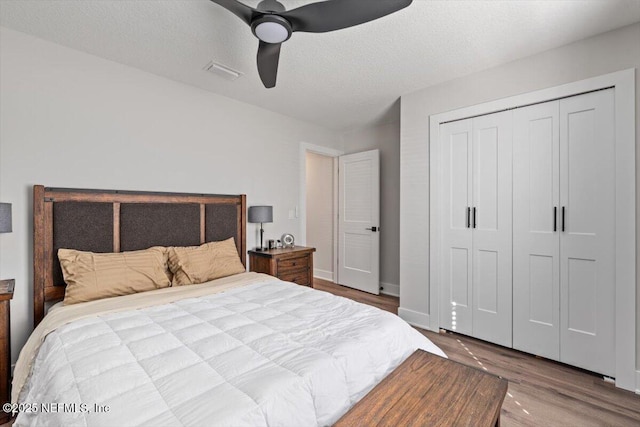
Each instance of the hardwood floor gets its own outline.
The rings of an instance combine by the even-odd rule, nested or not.
[[[440,334],[415,328],[442,349],[452,360],[499,375],[509,381],[509,388],[501,411],[501,426],[577,426],[640,426],[640,396],[630,392],[615,388],[614,384],[606,383],[600,376],[562,364],[450,332]],[[315,278],[313,287],[397,313],[399,298],[382,295],[376,296],[321,280]]]
[[[314,278],[313,287],[315,289],[322,290],[366,304],[371,305],[390,312],[397,314],[397,310],[399,305],[399,298],[385,295],[375,295],[364,292],[336,284],[332,282],[316,278]]]

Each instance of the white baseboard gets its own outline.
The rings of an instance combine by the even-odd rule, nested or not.
[[[640,370],[636,370],[636,386],[635,393],[640,395]]]
[[[314,268],[313,274],[315,278],[317,278],[333,282],[333,272]]]
[[[429,315],[427,314],[415,311],[401,307],[398,307],[398,316],[400,317],[408,323],[412,325],[420,328],[429,330]]]
[[[380,282],[380,286],[383,288],[381,291],[382,294],[388,295],[396,297],[399,297],[399,285],[382,282]]]

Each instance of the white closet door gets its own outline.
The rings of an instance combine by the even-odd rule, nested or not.
[[[559,215],[559,100],[514,110],[513,150],[513,348],[559,361],[560,284],[559,253],[560,248]]]
[[[512,343],[512,111],[507,111],[479,117],[473,119],[473,195],[472,199],[473,261],[473,336],[485,340],[510,347]]]
[[[469,222],[470,216],[472,181],[471,171],[472,155],[472,119],[444,124],[440,126],[441,161],[443,174],[439,198],[442,222],[440,255],[441,288],[440,297],[440,327],[471,335],[472,331],[472,233]]]
[[[560,100],[560,197],[561,207],[564,211],[560,241],[561,307],[560,361],[607,375],[615,375],[614,331],[615,229],[615,147],[613,93],[611,89]]]

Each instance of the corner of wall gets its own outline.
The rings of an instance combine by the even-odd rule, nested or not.
[[[408,323],[416,327],[427,330],[431,330],[429,324],[430,326],[430,318],[428,314],[419,312],[405,308],[399,306],[398,311],[398,316],[400,317]]]

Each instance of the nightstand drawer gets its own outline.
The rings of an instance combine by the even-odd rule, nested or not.
[[[309,268],[304,269],[295,271],[288,272],[284,274],[279,274],[278,278],[284,281],[292,282],[301,285],[306,285],[306,286],[310,285],[309,278]]]
[[[277,262],[278,267],[277,268],[279,276],[283,274],[290,273],[297,270],[305,269],[309,267],[309,255],[304,255],[304,256],[292,258],[282,259],[278,259]]]

